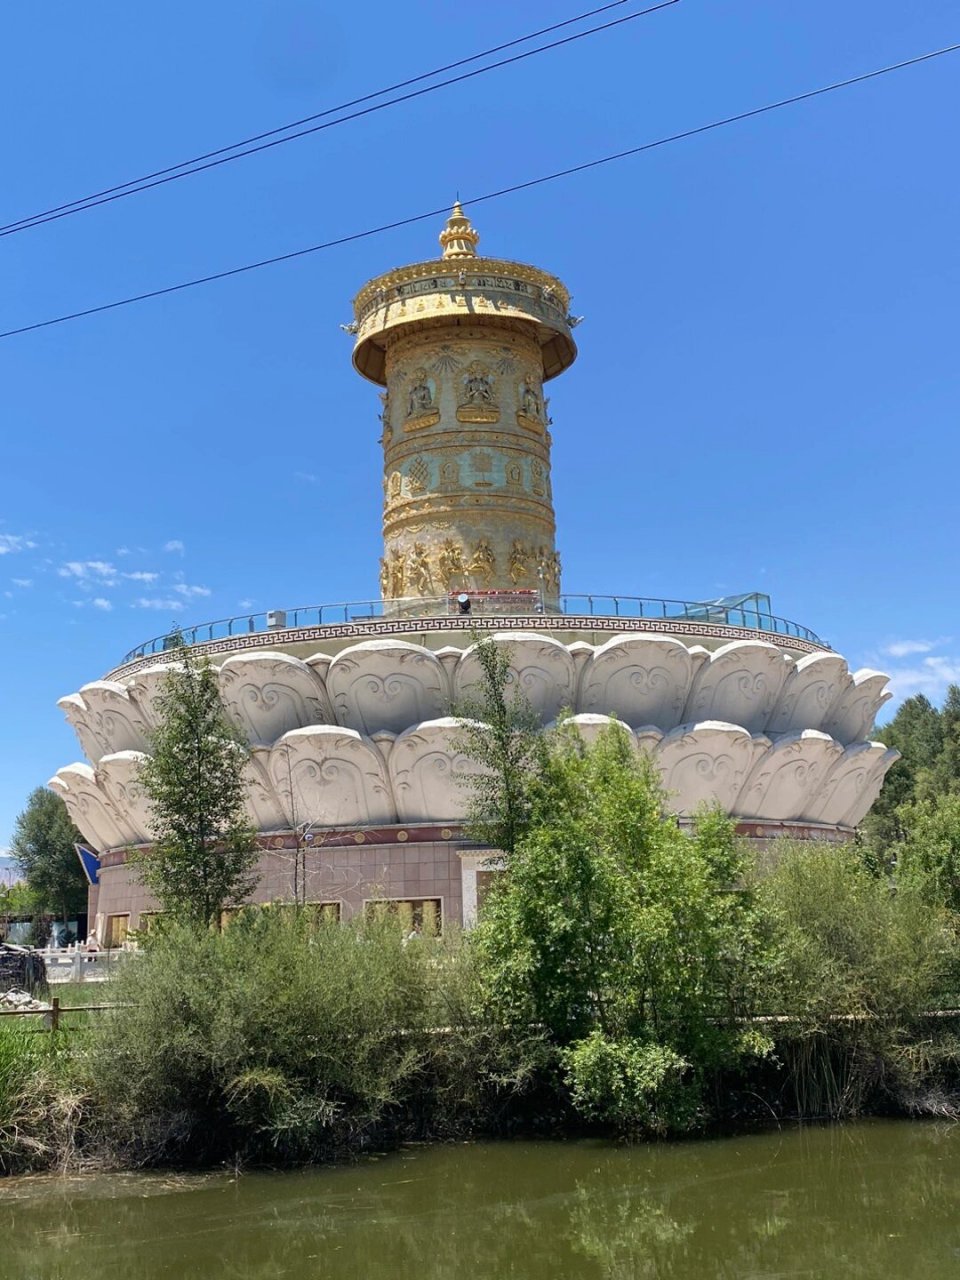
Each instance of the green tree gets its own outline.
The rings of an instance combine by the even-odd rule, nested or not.
[[[750,893],[736,888],[745,869],[732,825],[718,810],[701,813],[690,836],[663,814],[665,798],[652,766],[613,725],[589,747],[569,724],[548,738],[540,773],[528,790],[529,821],[514,850],[503,879],[486,900],[474,938],[492,1015],[518,1026],[542,1025],[558,1048],[575,1105],[584,1113],[628,1129],[685,1128],[698,1117],[705,1080],[718,1067],[735,1063],[746,1051],[766,1051],[765,1042],[742,1033],[736,1017],[749,1011],[763,947]]]
[[[878,862],[889,858],[889,847],[904,836],[903,824],[898,814],[900,807],[913,799],[925,776],[934,770],[943,748],[943,728],[941,714],[923,694],[906,699],[889,723],[876,731],[877,736],[887,745],[901,752],[902,757],[889,772],[880,795],[864,822],[864,834]]]
[[[73,824],[62,798],[46,788],[40,787],[31,792],[25,809],[16,818],[11,850],[39,912],[67,919],[72,914],[86,911],[88,886],[74,847],[75,842],[84,840]]]
[[[201,660],[182,643],[175,648],[173,668],[165,678],[158,696],[159,722],[151,740],[151,754],[141,769],[141,782],[151,802],[155,841],[152,849],[136,857],[141,878],[171,918],[202,926],[218,923],[224,906],[244,900],[256,885],[257,840],[245,812],[243,770],[250,751],[224,712],[214,671],[207,660]]]
[[[944,794],[938,798],[919,801],[902,807],[899,813],[904,831],[903,839],[897,847],[896,877],[898,884],[916,889],[926,901],[945,906],[955,912],[960,912],[960,794]]]
[[[461,773],[460,780],[470,793],[468,829],[471,838],[511,855],[529,823],[531,783],[541,772],[543,760],[543,738],[539,719],[511,674],[509,647],[475,635],[474,651],[481,673],[477,695],[458,704],[454,710],[462,722],[456,748],[474,762],[478,770]]]

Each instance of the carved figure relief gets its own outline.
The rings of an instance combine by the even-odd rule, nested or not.
[[[448,490],[460,487],[460,470],[459,463],[455,461],[447,461],[440,464],[440,486],[441,490]]]
[[[395,471],[390,474],[387,484],[387,491],[388,501],[392,502],[400,498],[402,489],[402,477],[400,471]]]
[[[446,538],[443,543],[438,555],[438,576],[443,589],[450,590],[455,585],[462,585],[462,579],[466,572],[463,556],[462,547],[451,538]]]
[[[390,566],[391,576],[391,595],[395,598],[400,598],[404,596],[405,588],[405,557],[401,550],[394,548],[391,552],[391,562]]]
[[[539,497],[545,495],[545,486],[543,465],[538,460],[534,459],[531,463],[532,492]]]
[[[425,369],[419,368],[413,373],[407,393],[407,401],[405,430],[409,431],[421,429],[434,425],[439,421],[439,411],[436,407],[436,384],[434,379],[428,376]]]
[[[523,544],[519,539],[514,539],[509,555],[509,571],[512,582],[517,586],[527,579],[529,571],[529,564],[531,556],[530,549]]]
[[[518,489],[523,487],[523,480],[522,465],[517,462],[508,462],[505,466],[505,475],[506,483],[508,488]]]
[[[537,569],[538,575],[544,587],[548,590],[554,592],[559,590],[561,568],[560,553],[547,551],[545,547],[540,547],[537,552]]]
[[[458,401],[457,420],[466,423],[493,423],[499,420],[500,412],[494,397],[494,379],[487,367],[478,361],[474,361],[468,367],[461,380]]]
[[[518,388],[518,398],[517,421],[519,425],[529,430],[542,434],[544,430],[544,409],[539,386],[529,375],[521,381]]]
[[[488,588],[496,566],[496,557],[487,539],[481,539],[476,545],[474,552],[467,566],[467,572],[476,579],[481,580],[484,588]]]
[[[382,557],[380,559],[380,584],[381,596],[385,599],[390,596],[391,577],[390,568],[386,559]]]
[[[432,594],[432,577],[429,560],[425,545],[421,542],[415,542],[413,548],[411,559],[411,573],[412,583],[417,594],[422,597],[426,597]]]

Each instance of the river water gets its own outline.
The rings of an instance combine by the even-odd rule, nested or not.
[[[796,1130],[701,1142],[621,1148],[599,1143],[510,1142],[411,1148],[349,1167],[271,1174],[178,1176],[148,1174],[0,1180],[0,1280],[71,1280],[104,1276],[127,1280],[272,1280],[276,1277],[458,1279],[473,1280],[592,1278],[683,1280],[809,1277],[936,1280],[960,1277],[960,1129],[926,1123],[870,1122],[854,1126]]]

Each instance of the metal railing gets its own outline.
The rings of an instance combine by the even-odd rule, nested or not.
[[[471,602],[470,614],[479,616],[582,615],[636,619],[673,619],[736,626],[756,631],[796,638],[827,648],[826,643],[809,628],[769,612],[769,598],[762,595],[724,598],[716,601],[690,601],[596,593],[565,593],[554,599],[541,597],[537,591],[488,593],[467,591]],[[152,655],[162,655],[177,647],[180,641],[190,646],[236,636],[317,626],[391,619],[427,619],[458,614],[458,592],[443,596],[389,600],[348,601],[237,615],[202,623],[154,637],[128,652],[119,665]]]

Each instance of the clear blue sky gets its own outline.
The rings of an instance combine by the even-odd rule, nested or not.
[[[771,593],[776,611],[813,627],[853,663],[890,670],[899,697],[921,689],[936,699],[960,672],[960,610],[956,590],[958,423],[959,54],[475,210],[484,252],[534,262],[562,276],[581,315],[579,363],[552,386],[555,497],[566,589],[699,598],[757,589]],[[371,274],[435,254],[437,226],[429,223],[173,297],[0,342],[0,704],[3,714],[0,847],[30,789],[80,753],[54,702],[109,669],[130,646],[170,626],[255,609],[376,595],[381,491],[376,392],[350,369],[349,299]],[[956,3],[879,0],[682,0],[670,10],[411,103],[179,183],[0,241],[0,330],[321,241],[636,144],[958,40]],[[293,119],[580,11],[576,1],[333,5],[294,0],[169,0],[162,5],[54,0],[44,5],[4,5],[0,46],[2,223]]]

